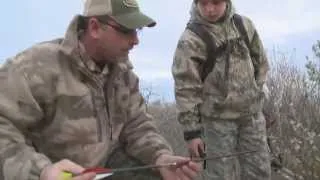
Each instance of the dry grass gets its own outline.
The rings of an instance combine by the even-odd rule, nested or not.
[[[275,124],[269,129],[273,147],[277,153],[280,153],[284,158],[284,166],[294,172],[292,179],[306,179],[311,180],[316,179],[320,179],[320,101],[319,90],[315,93],[310,91],[310,87],[307,77],[293,65],[285,61],[278,61],[273,64],[267,84],[270,90],[270,99],[266,102],[265,109],[269,118],[275,120]],[[176,113],[175,104],[159,102],[149,104],[149,111],[156,119],[161,132],[172,145],[176,153],[183,155],[187,154],[185,143],[183,140],[181,128],[176,119]]]

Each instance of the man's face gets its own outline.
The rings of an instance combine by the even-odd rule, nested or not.
[[[224,16],[227,5],[227,4],[226,0],[198,0],[197,5],[199,9],[201,14],[204,18],[210,22],[215,22]]]
[[[96,55],[100,58],[96,60],[105,61],[105,63],[112,63],[119,58],[128,56],[129,52],[133,47],[139,43],[137,34],[137,30],[128,29],[111,20],[101,22],[101,21],[97,20],[97,26],[98,26],[94,35],[96,50]]]

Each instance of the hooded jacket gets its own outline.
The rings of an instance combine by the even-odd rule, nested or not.
[[[202,24],[212,37],[216,47],[227,47],[215,58],[215,65],[204,81],[200,78],[202,66],[207,59],[207,52],[205,43],[193,32],[186,28],[179,39],[174,58],[172,68],[172,72],[175,83],[175,94],[178,111],[178,120],[184,127],[184,131],[198,131],[201,127],[201,117],[208,117],[212,119],[227,120],[234,120],[242,117],[251,115],[261,111],[264,95],[262,88],[266,78],[269,67],[265,52],[261,41],[253,23],[249,18],[242,16],[245,29],[247,32],[250,43],[248,47],[244,39],[236,27],[232,17],[235,11],[231,1],[229,0],[224,17],[214,23],[210,23],[203,18],[200,13],[196,3],[192,3],[190,23],[195,23]]]
[[[159,134],[150,116],[146,111],[144,100],[139,91],[138,77],[133,73],[131,63],[125,58],[108,70],[98,73],[87,65],[94,62],[87,56],[85,50],[79,46],[78,33],[78,22],[80,17],[76,16],[71,23],[64,38],[40,43],[9,59],[0,70],[0,179],[7,180],[32,180],[39,179],[40,172],[47,165],[66,158],[85,167],[103,167],[115,147],[123,146],[128,153],[147,164],[155,163],[156,158],[164,153],[172,154],[172,150],[166,141]]]

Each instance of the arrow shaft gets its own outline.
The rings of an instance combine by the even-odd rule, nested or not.
[[[113,169],[112,171],[113,173],[129,171],[134,171],[148,169],[156,168],[169,167],[178,167],[189,162],[188,160],[187,162],[177,163],[178,162],[164,164],[158,165],[153,165],[139,166],[135,167],[123,168]],[[243,151],[245,152],[241,152],[235,153],[225,154],[213,156],[203,158],[191,159],[191,161],[198,162],[209,160],[211,160],[223,158],[238,156],[248,154],[258,152],[256,151]]]
[[[151,165],[139,166],[135,167],[123,168],[112,169],[112,172],[115,173],[129,171],[134,171],[147,169],[158,168],[166,167],[173,166],[171,167],[177,166],[177,163],[166,163],[168,164],[155,165]]]

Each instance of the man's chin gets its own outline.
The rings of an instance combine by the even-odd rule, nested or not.
[[[121,54],[121,57],[126,56],[128,56],[130,51],[131,50],[123,50]]]
[[[129,52],[125,53],[123,53],[116,58],[118,62],[124,61],[128,59],[129,55]]]

